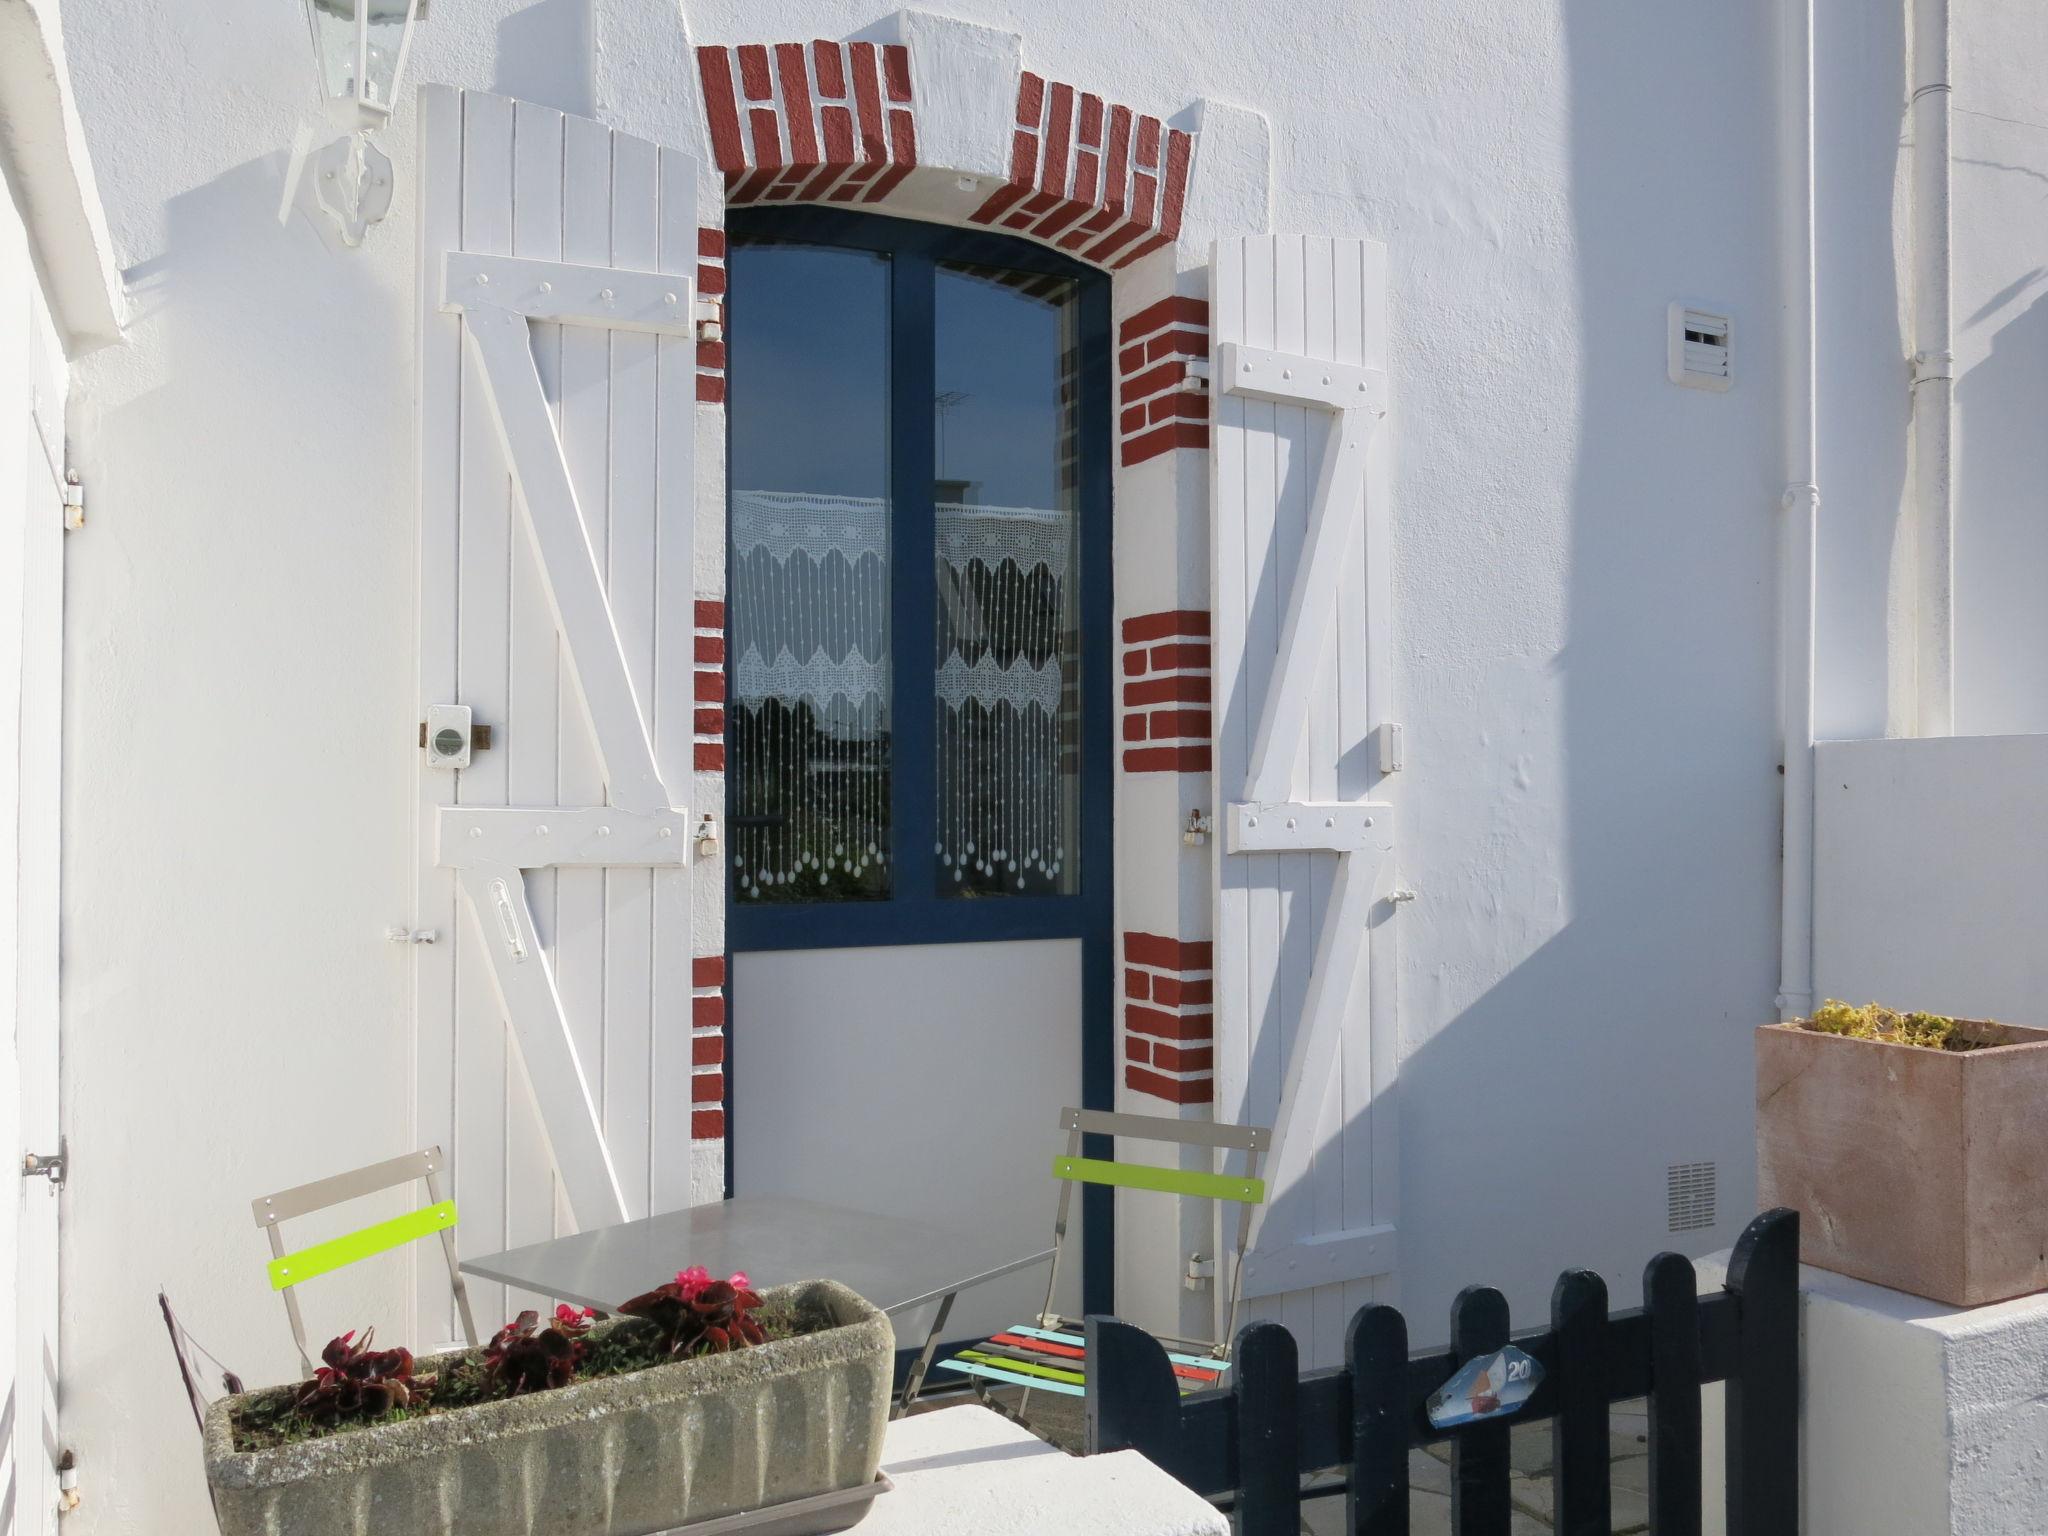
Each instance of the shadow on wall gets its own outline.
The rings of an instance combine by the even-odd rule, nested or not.
[[[1910,575],[1910,528],[1900,515],[1906,506],[1911,403],[1907,337],[1902,333],[1893,223],[1906,111],[1906,6],[1857,0],[1816,0],[1817,139],[1816,243],[1823,280],[1818,302],[1818,373],[1823,409],[1819,430],[1820,487],[1816,659],[1816,725],[1820,739],[1867,738],[1887,734],[1888,594]]]
[[[412,486],[409,293],[387,285],[392,260],[410,266],[410,221],[394,216],[361,251],[333,252],[307,218],[275,219],[284,157],[268,154],[167,200],[162,253],[125,273],[137,305],[129,343],[84,360],[95,516],[67,553],[67,807],[65,861],[64,1101],[73,1141],[116,1148],[96,1188],[104,1219],[67,1222],[63,1238],[67,1429],[86,1460],[122,1468],[86,1529],[190,1532],[208,1519],[193,1427],[154,1309],[159,1284],[179,1300],[194,1333],[221,1346],[254,1381],[288,1380],[296,1373],[283,1311],[268,1287],[247,1201],[260,1191],[380,1158],[405,1143],[405,1094],[378,1094],[335,1124],[309,1130],[308,1097],[342,1080],[403,1084],[411,1067],[402,978],[365,909],[365,892],[403,899],[403,834],[411,816],[409,760],[393,729],[410,711]],[[395,1269],[336,1276],[322,1316],[403,1319],[407,1294]],[[361,1027],[335,1031],[307,1026],[309,1008]],[[138,879],[136,827],[151,844]]]
[[[1532,583],[1559,554],[1544,530],[1561,529],[1566,604],[1562,653],[1550,654],[1535,620],[1520,652],[1432,658],[1410,643],[1403,670],[1426,668],[1428,693],[1470,704],[1442,712],[1411,756],[1416,802],[1439,867],[1408,868],[1421,899],[1401,910],[1405,1029],[1436,1028],[1404,1046],[1399,1085],[1401,1299],[1420,1343],[1441,1336],[1452,1295],[1467,1283],[1501,1287],[1520,1327],[1543,1318],[1559,1270],[1580,1265],[1603,1273],[1615,1308],[1639,1304],[1642,1266],[1663,1248],[1698,1253],[1730,1243],[1754,1209],[1752,1029],[1775,1015],[1780,794],[1775,715],[1775,560],[1783,458],[1776,335],[1776,147],[1773,111],[1676,112],[1671,102],[1725,99],[1731,79],[1772,81],[1779,46],[1769,6],[1716,10],[1684,37],[1660,9],[1568,4],[1570,227],[1549,271],[1506,273],[1520,291],[1558,290],[1556,310],[1516,320],[1528,333],[1475,342],[1501,350],[1437,360],[1451,374],[1522,369],[1538,403],[1521,429],[1533,465],[1546,413],[1577,427],[1562,503],[1534,471],[1494,526],[1425,541],[1471,563],[1443,584],[1469,604],[1490,601],[1518,542]],[[1736,387],[1725,395],[1677,388],[1666,381],[1665,308],[1672,299],[1728,301],[1744,341]],[[1668,1165],[1717,1163],[1720,1219],[1711,1229],[1671,1233],[1665,1204]],[[1541,403],[1548,361],[1576,352],[1577,406]],[[1298,1195],[1279,1198],[1268,1220],[1272,1234],[1318,1230]],[[1482,518],[1472,505],[1440,513],[1408,501],[1398,519]],[[1294,1028],[1276,1012],[1255,1022],[1262,1038]],[[1458,429],[1455,421],[1417,424],[1419,436]]]
[[[589,0],[533,0],[532,4],[503,18],[498,24],[495,75],[489,88],[493,93],[548,105],[573,115],[593,116]]]
[[[2048,294],[2037,294],[2024,310],[1996,330],[1989,354],[1962,373],[1956,386],[1955,586],[1968,600],[1956,603],[1957,730],[1969,734],[2022,734],[2048,731],[2048,690],[2043,687],[2042,657],[2048,656],[2048,606],[2041,601],[2041,573],[2048,570],[2048,439],[2041,429],[2042,404],[2048,397]]]

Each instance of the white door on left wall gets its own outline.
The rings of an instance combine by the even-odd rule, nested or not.
[[[59,824],[63,554],[62,466],[65,363],[14,208],[0,200],[0,1016],[0,1302],[0,1523],[5,1536],[49,1536],[57,1527],[62,1438],[58,1426],[58,1184],[16,1172],[24,1156],[60,1152],[57,1120]]]

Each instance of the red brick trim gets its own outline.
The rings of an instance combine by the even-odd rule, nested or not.
[[[698,242],[697,293],[700,304],[700,319],[714,320],[719,325],[721,339],[716,341],[698,340],[696,396],[701,403],[723,404],[726,397],[726,344],[722,338],[726,312],[726,241],[723,229],[700,225]]]
[[[1212,945],[1207,941],[1193,941],[1129,931],[1124,936],[1124,1038],[1125,1080],[1128,1087],[1178,1104],[1208,1103],[1213,1098],[1213,1062]]]
[[[1122,268],[1178,238],[1194,145],[1193,135],[1098,96],[1026,71],[1019,79],[1009,178],[970,217],[973,222],[998,226],[1044,240],[1097,265]]]
[[[1125,772],[1207,773],[1212,768],[1211,661],[1207,612],[1181,610],[1127,618],[1123,623],[1121,739]]]
[[[699,47],[696,51],[715,164],[724,175],[730,204],[818,201],[879,203],[887,198],[918,163],[911,61],[905,46],[822,41]]]
[[[1206,301],[1173,294],[1124,319],[1119,326],[1117,353],[1120,461],[1127,468],[1178,448],[1205,449],[1209,446],[1209,401],[1194,366],[1205,365],[1210,355],[1210,309]]]
[[[724,1128],[725,1003],[723,993],[726,966],[723,955],[694,956],[692,963],[691,1059],[692,1063],[692,1137],[698,1140],[723,1139]]]
[[[721,600],[697,599],[695,606],[695,670],[694,768],[700,772],[724,772],[725,762],[725,605]]]

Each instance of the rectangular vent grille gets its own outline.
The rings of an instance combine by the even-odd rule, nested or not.
[[[1732,382],[1731,349],[1731,324],[1729,316],[1682,304],[1672,304],[1669,313],[1669,369],[1672,382],[1687,387],[1726,391]]]
[[[1674,1164],[1667,1167],[1667,1205],[1668,1231],[1676,1233],[1703,1230],[1715,1226],[1717,1218],[1717,1165],[1711,1161]]]

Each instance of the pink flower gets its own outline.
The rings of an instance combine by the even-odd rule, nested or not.
[[[675,1282],[684,1300],[690,1300],[712,1283],[710,1273],[702,1266],[692,1266],[679,1272],[675,1278]]]
[[[587,1307],[579,1309],[567,1304],[557,1304],[556,1317],[559,1322],[572,1324],[595,1317],[594,1309]]]
[[[737,1271],[730,1277],[729,1282],[736,1290],[747,1290],[750,1286],[749,1276],[743,1271]]]

